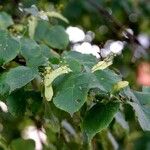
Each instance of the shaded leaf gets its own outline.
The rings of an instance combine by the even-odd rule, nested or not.
[[[6,98],[9,94],[10,88],[8,84],[0,83],[0,100],[2,100]]]
[[[124,92],[126,96],[133,100],[133,102],[129,102],[131,101],[127,102],[132,106],[135,111],[136,117],[137,115],[137,118],[141,127],[144,131],[150,131],[150,100],[149,93],[143,93],[135,91],[131,91],[129,88],[124,91]]]
[[[31,91],[25,92],[27,99],[28,103],[27,106],[32,113],[34,114],[38,113],[41,109],[43,105],[42,106],[43,102],[43,97],[41,96],[41,92],[37,92],[33,90]]]
[[[141,127],[144,131],[150,131],[150,107],[140,105],[140,104],[133,102],[129,102],[129,103],[133,108],[135,111],[135,113],[138,119],[139,123]]]
[[[12,141],[10,146],[12,150],[35,150],[35,144],[33,140],[25,140],[20,138]]]
[[[99,103],[93,106],[87,113],[83,121],[83,125],[82,126],[83,130],[86,134],[88,136],[88,140],[91,140],[94,135],[99,132],[108,127],[108,126],[112,120],[114,116],[117,112],[119,108],[119,104],[118,102],[114,103],[116,102],[110,102],[106,104],[100,103]]]
[[[20,91],[16,91],[12,93],[12,94],[8,96],[6,100],[7,102],[8,107],[8,111],[14,116],[23,116],[25,112],[26,108],[26,96],[24,91],[22,90],[18,90]]]

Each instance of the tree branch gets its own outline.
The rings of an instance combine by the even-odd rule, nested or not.
[[[103,16],[103,17],[106,21],[110,21],[114,26],[114,27],[116,30],[116,31],[120,30],[124,32],[129,39],[131,41],[141,46],[145,49],[140,43],[136,37],[136,36],[133,35],[125,29],[125,27],[121,24],[122,23],[115,19],[107,10],[106,10],[100,5],[96,4],[98,3],[93,0],[87,0],[87,2],[95,8],[99,13],[99,15]]]

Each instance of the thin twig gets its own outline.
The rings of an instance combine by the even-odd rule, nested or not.
[[[106,10],[100,5],[96,4],[98,3],[93,0],[87,0],[87,2],[91,5],[98,11],[101,16],[103,16],[106,21],[110,21],[114,26],[116,30],[120,30],[124,32],[129,39],[131,41],[135,41],[133,42],[141,46],[145,49],[140,43],[136,37],[136,36],[133,35],[125,29],[125,27],[120,23],[122,22],[120,22],[115,18]]]

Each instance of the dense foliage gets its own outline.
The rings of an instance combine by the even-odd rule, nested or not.
[[[28,127],[34,128],[38,141],[36,144],[36,149],[38,150],[37,143],[41,144],[44,150],[51,149],[65,150],[92,149],[97,150],[102,149],[106,150],[117,149],[146,150],[150,149],[150,85],[142,86],[136,83],[136,68],[141,61],[149,63],[149,47],[143,47],[137,38],[138,34],[143,33],[150,34],[149,28],[150,23],[148,19],[150,13],[149,7],[144,0],[139,1],[121,0],[105,1],[101,0],[89,1],[73,0],[69,1],[61,0],[51,2],[44,0],[24,0],[4,1],[0,2],[0,101],[7,105],[8,110],[0,110],[0,149],[9,150],[17,150],[24,149],[33,150],[35,147],[35,142],[26,136]],[[92,31],[95,35],[95,39],[91,42],[103,47],[106,41],[112,39],[125,41],[125,46],[123,52],[119,55],[114,52],[110,52],[106,57],[97,58],[91,54],[83,54],[72,50],[73,43],[69,41],[69,37],[65,29],[70,25],[75,26],[79,25],[86,31]],[[134,29],[134,34],[125,29],[130,28]],[[122,33],[126,34],[123,37]]]

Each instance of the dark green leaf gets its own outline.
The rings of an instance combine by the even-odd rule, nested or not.
[[[132,102],[128,101],[128,103],[132,106],[135,111],[135,113],[136,115],[140,125],[142,129],[147,131],[148,130],[149,132],[150,128],[150,111],[149,98],[149,94],[147,93],[144,94],[144,93],[133,91],[128,87],[128,88],[124,90],[124,93],[127,98],[128,96],[128,99],[132,99],[134,101]]]
[[[59,91],[54,99],[54,103],[57,107],[70,113],[71,114],[72,114],[78,110],[80,109],[80,108],[84,103],[86,101],[88,89],[88,83],[86,79],[89,78],[88,75],[84,74],[82,75],[73,75],[69,77],[63,85],[61,90]]]
[[[127,102],[131,105],[135,111],[135,113],[138,119],[139,123],[143,130],[148,131],[150,131],[150,94],[148,93],[139,92],[135,91],[131,92],[133,91],[130,91],[131,94],[130,94],[132,97],[130,98],[132,98],[134,102]],[[125,94],[128,94],[129,95],[128,93]]]
[[[149,150],[150,148],[150,132],[146,132],[143,134],[138,138],[134,141],[134,150]]]
[[[41,97],[41,93],[39,92],[33,91],[30,91],[26,92],[26,95],[28,100],[28,104],[29,110],[31,110],[32,113],[35,114],[40,111],[43,105],[42,106],[43,102],[43,98]]]
[[[19,138],[21,139],[17,139],[12,141],[10,146],[12,150],[35,150],[35,144],[33,140],[26,140]]]
[[[138,119],[139,123],[141,127],[144,131],[150,131],[150,106],[145,106],[147,105],[143,106],[145,105],[141,105],[135,102],[129,102],[129,103],[133,108],[135,111],[135,113]]]
[[[7,99],[6,99],[8,107],[8,111],[14,116],[23,116],[25,112],[26,108],[26,99],[25,92],[22,90],[17,91],[14,92],[10,95],[9,95]]]
[[[9,94],[10,88],[8,84],[0,83],[0,100],[2,100],[6,98]]]
[[[87,113],[83,121],[83,130],[86,134],[87,135],[89,140],[91,140],[93,136],[97,133],[101,131],[102,131],[105,127],[106,129],[112,120],[114,116],[117,112],[119,108],[119,104],[118,102],[114,103],[116,102],[110,102],[106,104],[100,103],[99,103],[93,106]]]
[[[89,72],[90,73],[80,73],[70,74],[68,78],[65,78],[64,82],[61,81],[60,86],[59,84],[60,88],[58,90],[54,99],[54,103],[57,107],[70,113],[71,114],[79,110],[86,100],[88,91],[92,88],[98,88],[103,91],[108,92],[110,92],[112,88],[113,85],[117,82],[121,80],[121,78],[116,74],[112,71],[108,70],[101,70],[99,71],[95,71],[97,72],[93,74]]]
[[[85,102],[87,98],[87,94],[91,86],[89,81],[92,81],[92,75],[89,73],[84,73],[82,74],[70,74],[68,78],[66,78],[62,84],[61,88],[59,89],[53,101],[55,105],[59,108],[72,114],[80,109],[81,107]]]

